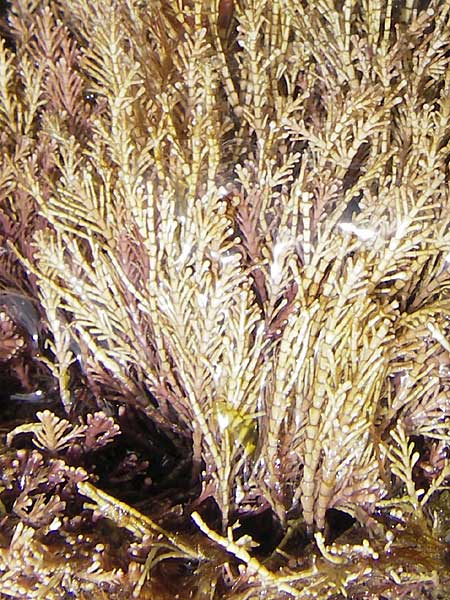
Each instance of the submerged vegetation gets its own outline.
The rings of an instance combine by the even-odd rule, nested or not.
[[[213,599],[350,598],[356,600],[449,597],[450,479],[450,197],[448,179],[450,140],[450,0],[433,0],[12,0],[6,9],[0,51],[0,371],[2,377],[0,479],[0,596],[6,598],[148,598]]]

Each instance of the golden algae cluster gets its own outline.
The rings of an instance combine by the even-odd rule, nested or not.
[[[450,536],[450,260],[450,0],[10,0],[3,9],[0,46],[0,456],[0,597],[56,600],[70,598],[233,600],[306,598],[369,600],[446,598],[450,590],[448,560]]]

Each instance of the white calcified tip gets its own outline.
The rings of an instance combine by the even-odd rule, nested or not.
[[[199,293],[197,296],[197,302],[199,307],[201,308],[205,308],[208,306],[208,302],[209,300],[208,295],[203,293]]]
[[[49,531],[55,531],[59,529],[61,525],[61,520],[55,517],[49,526]]]
[[[363,241],[367,241],[376,237],[376,233],[373,229],[359,227],[352,223],[345,222],[338,224],[341,230],[346,233],[350,233],[355,235]]]
[[[218,187],[218,189],[217,191],[220,198],[223,198],[227,196],[229,192],[228,191],[225,186],[221,185],[223,186]]]
[[[218,424],[219,428],[222,432],[226,430],[230,424],[230,420],[229,415],[226,414],[220,411],[219,411],[217,415]]]

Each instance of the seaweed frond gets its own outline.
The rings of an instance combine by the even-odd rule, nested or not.
[[[157,0],[41,2],[14,0],[6,7],[6,34],[0,41],[0,367],[6,383],[2,430],[6,435],[2,499],[5,509],[0,591],[25,589],[34,598],[58,587],[94,595],[111,575],[105,594],[172,594],[160,585],[172,566],[192,598],[240,597],[360,597],[363,584],[387,598],[446,589],[449,569],[439,555],[448,539],[440,506],[449,480],[450,410],[450,200],[448,181],[450,125],[450,4],[448,0],[302,0]],[[75,531],[90,530],[91,540],[79,542],[80,575],[60,564],[64,544],[77,554]],[[92,540],[103,546],[113,531],[125,558],[111,546],[87,566]],[[420,534],[424,540],[422,562],[408,550],[411,539]],[[35,559],[28,557],[22,538],[33,548]]]

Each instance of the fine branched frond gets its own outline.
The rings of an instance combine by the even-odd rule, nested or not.
[[[101,587],[106,574],[136,597],[156,589],[148,576],[172,560],[201,579],[191,597],[272,597],[351,595],[357,599],[373,568],[389,598],[417,585],[428,594],[435,584],[436,555],[425,574],[408,553],[404,565],[392,565],[392,537],[385,535],[396,517],[408,542],[418,522],[433,554],[432,504],[447,485],[450,436],[450,200],[448,177],[450,126],[450,0],[264,0],[46,1],[13,0],[7,11],[7,35],[0,42],[0,365],[21,388],[15,398],[45,397],[50,405],[11,425],[5,462],[5,510],[15,512],[0,553],[1,571],[16,574],[0,584],[18,597],[20,568],[10,564],[13,552],[28,568],[30,597],[42,597],[45,589],[72,581],[80,593]],[[105,563],[90,565],[86,586],[75,575],[45,566],[41,544],[61,528],[61,541],[73,541],[69,528],[93,526],[99,514],[138,539],[125,538],[127,575]],[[346,512],[375,539],[370,545],[360,540],[332,544],[334,512]],[[176,534],[131,508],[137,479],[143,486],[136,503],[174,517],[175,529],[194,531],[195,544],[178,543]],[[305,544],[315,544],[317,567],[289,555],[294,540],[305,530]],[[271,539],[258,554],[252,519],[268,518]],[[30,432],[40,457],[19,449],[16,463],[10,456]],[[36,461],[36,482],[18,491],[14,476],[29,482],[28,461]],[[52,468],[58,470],[59,483],[44,483]],[[91,498],[88,519],[79,495]],[[34,559],[27,558],[23,540],[30,545]],[[75,476],[68,465],[83,467]]]

